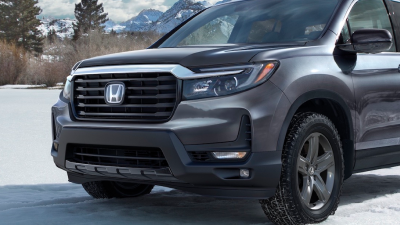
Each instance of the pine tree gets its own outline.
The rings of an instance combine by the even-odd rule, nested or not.
[[[57,33],[56,33],[55,29],[52,29],[48,32],[47,37],[48,41],[52,44],[58,39]]]
[[[103,3],[98,4],[98,0],[81,0],[81,2],[75,5],[75,15],[77,22],[73,24],[74,30],[74,34],[73,39],[78,40],[82,34],[87,34],[91,31],[96,30],[103,32],[104,28],[103,24],[108,21],[108,13],[104,13]]]
[[[38,53],[42,52],[43,38],[37,28],[41,23],[39,19],[35,18],[41,13],[41,8],[37,6],[38,0],[3,0],[0,6],[0,39],[7,41],[8,43],[12,43],[24,48],[26,51]]]

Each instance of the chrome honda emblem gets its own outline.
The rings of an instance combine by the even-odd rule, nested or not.
[[[123,102],[125,93],[125,85],[122,83],[110,83],[106,85],[105,90],[105,100],[107,104],[120,104]]]

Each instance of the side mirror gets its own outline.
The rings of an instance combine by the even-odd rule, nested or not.
[[[342,50],[347,52],[358,53],[378,53],[386,51],[390,49],[393,43],[393,39],[391,34],[388,30],[382,29],[361,29],[355,31],[352,35],[351,40],[352,38],[352,43],[350,44],[337,45],[338,48]]]

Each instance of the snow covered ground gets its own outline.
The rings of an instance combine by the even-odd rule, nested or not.
[[[29,89],[42,88],[46,88],[46,85],[2,85],[4,86],[0,86],[0,89]]]
[[[138,224],[142,225],[177,224],[270,224],[264,215],[256,200],[219,199],[200,196],[166,188],[158,187],[148,196],[132,199],[94,200],[78,185],[68,183],[66,174],[54,166],[50,154],[51,137],[50,120],[50,108],[59,95],[59,91],[49,90],[0,90],[0,224],[39,224]],[[390,169],[386,169],[355,175],[345,183],[340,206],[335,216],[331,216],[323,225],[373,225],[380,224],[389,225],[400,224],[400,167]]]

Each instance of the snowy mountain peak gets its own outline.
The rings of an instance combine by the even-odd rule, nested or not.
[[[120,26],[124,26],[126,31],[144,31],[154,22],[158,20],[163,13],[160,11],[152,9],[145,9],[140,12],[137,16],[133,17],[129,20],[120,24]]]
[[[159,17],[164,13],[158,10],[152,9],[145,9],[143,10],[139,13],[137,17],[144,17],[153,22],[157,21],[159,18]]]
[[[193,15],[206,8],[207,6],[211,4],[205,1],[200,2],[193,0],[180,0],[164,13],[162,15],[158,20],[149,30],[155,31],[159,33],[166,33],[168,32],[189,18]]]
[[[199,1],[197,2],[203,5],[203,6],[207,8],[212,6],[214,4],[209,3],[211,2],[205,1]]]

